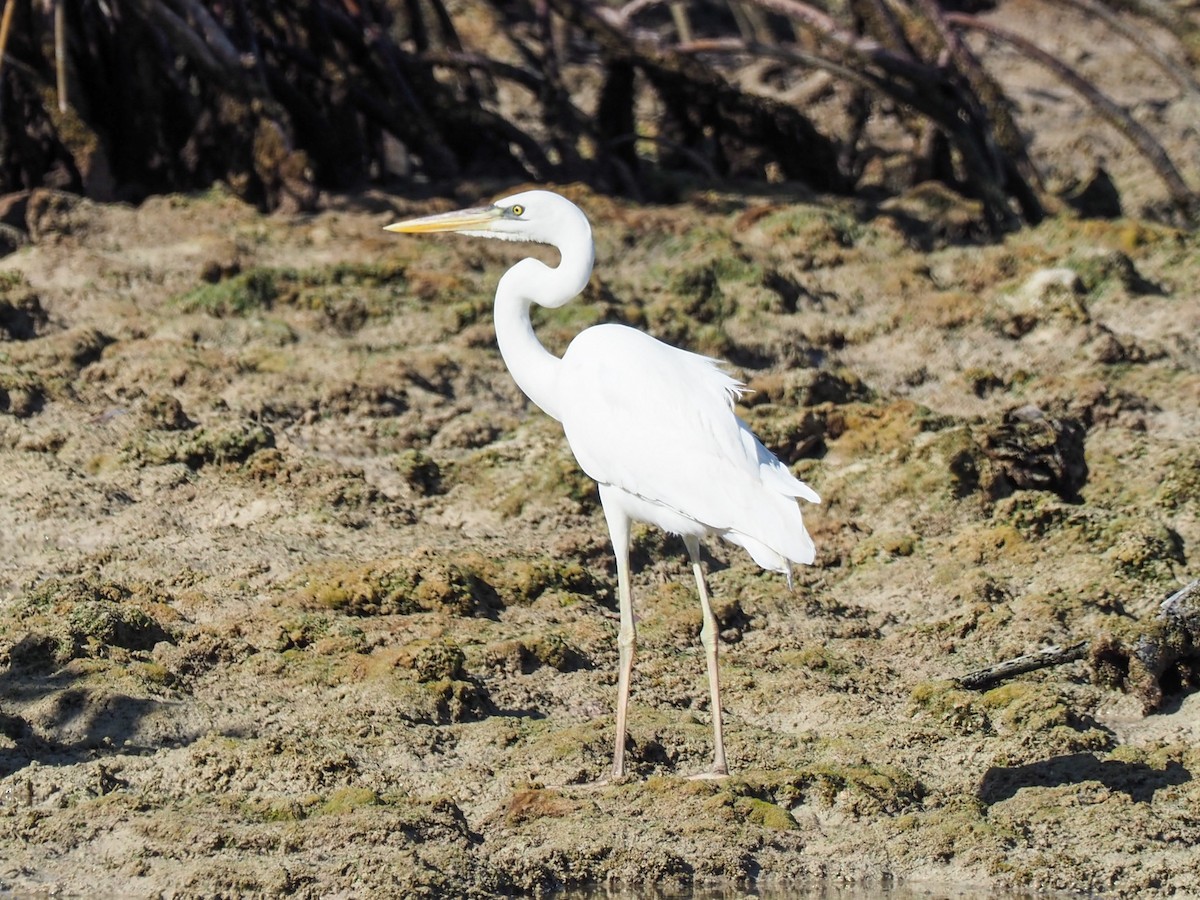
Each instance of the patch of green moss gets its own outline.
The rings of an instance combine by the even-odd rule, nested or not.
[[[344,815],[367,807],[378,806],[383,802],[377,793],[367,788],[355,787],[345,787],[336,789],[329,794],[321,804],[312,811],[312,815]]]
[[[958,688],[952,681],[930,681],[920,683],[911,690],[910,697],[914,708],[923,711],[957,733],[967,733],[985,731],[991,726],[985,710],[976,704],[977,693]]]
[[[493,667],[526,672],[545,666],[564,672],[579,668],[584,661],[583,655],[559,634],[551,632],[510,640],[497,642],[487,647],[486,660]]]
[[[430,496],[443,493],[442,471],[437,462],[419,449],[408,449],[400,454],[392,464],[408,485],[424,496]]]
[[[590,512],[598,507],[598,493],[595,482],[585,474],[565,449],[546,457],[528,479],[523,479],[509,487],[505,493],[496,501],[498,511],[507,516],[519,516],[528,506],[543,502],[548,498],[568,498],[582,514]]]
[[[202,312],[219,317],[242,315],[271,308],[280,292],[279,280],[287,274],[268,268],[254,268],[213,283],[207,283],[197,287],[179,299],[178,304],[186,312]]]
[[[485,691],[476,682],[460,679],[444,678],[432,681],[421,681],[414,679],[397,679],[392,689],[406,717],[415,722],[442,725],[479,720],[495,712]]]
[[[771,802],[751,797],[737,799],[735,807],[751,823],[767,829],[784,831],[789,830],[797,830],[799,825],[790,813],[785,809]]]
[[[1113,563],[1119,573],[1140,582],[1157,582],[1173,577],[1172,563],[1181,566],[1186,564],[1183,541],[1178,533],[1162,524],[1135,519],[1119,530],[1112,545],[1105,553],[1105,558]]]
[[[446,680],[462,680],[466,658],[464,652],[452,638],[432,642],[420,650],[413,659],[413,669],[420,682],[432,682]]]
[[[275,649],[281,651],[307,648],[330,633],[331,623],[328,617],[306,613],[286,620],[279,624],[279,630],[275,644]]]
[[[1057,687],[1051,685],[1027,681],[1013,680],[983,693],[976,701],[1000,733],[1012,732],[1031,733],[1069,724],[1070,712]]]
[[[297,822],[309,817],[315,809],[319,809],[322,801],[317,795],[310,794],[297,797],[261,798],[251,798],[241,804],[241,812],[244,817],[256,821],[268,823]]]
[[[814,800],[822,806],[836,805],[855,815],[896,815],[916,807],[926,790],[918,779],[901,769],[887,765],[875,765],[862,761],[842,763],[827,760],[793,769],[781,769],[746,778],[732,784],[731,789],[749,796],[754,796],[786,809],[806,800]]]
[[[839,676],[852,672],[856,667],[852,662],[823,645],[810,645],[798,650],[776,654],[776,659],[781,666],[791,669],[802,669],[821,672],[833,676]]]
[[[201,312],[218,317],[243,316],[260,312],[282,305],[322,313],[331,325],[341,331],[351,331],[360,327],[370,318],[390,313],[396,306],[396,298],[406,285],[403,266],[386,263],[340,263],[329,267],[299,270],[291,268],[256,267],[198,287],[178,298],[176,302],[186,312]]]
[[[1092,739],[1085,729],[1080,730],[1059,688],[1054,684],[1023,680],[1012,680],[982,693],[957,688],[953,682],[925,682],[913,689],[910,696],[915,707],[935,717],[959,733],[975,732],[1030,735],[1063,731],[1062,739],[1073,745],[1091,744]]]
[[[134,651],[148,651],[161,641],[174,641],[171,635],[149,611],[168,610],[160,593],[148,585],[138,584],[128,585],[90,574],[76,577],[47,579],[30,587],[22,598],[27,618],[48,619],[47,625],[57,633],[54,639],[59,643],[59,662],[71,658],[105,655],[113,647]]]
[[[146,465],[160,465],[179,462],[193,469],[199,469],[208,464],[234,464],[244,462],[258,451],[275,447],[274,435],[269,427],[249,421],[241,421],[177,432],[140,434],[123,448],[124,458]]]
[[[1157,503],[1168,509],[1173,510],[1200,506],[1200,453],[1194,450],[1187,450],[1178,454],[1169,464],[1165,477],[1161,480],[1156,496]]]
[[[405,557],[339,567],[324,566],[308,575],[297,592],[301,605],[337,610],[352,615],[408,614],[426,611],[442,611],[457,615],[473,615],[483,613],[500,605],[496,590],[480,575],[478,559],[465,557],[453,560],[428,549],[420,549]]]
[[[932,810],[917,817],[921,830],[923,851],[934,861],[943,862],[1003,857],[1008,849],[1018,845],[1021,835],[1010,825],[992,820],[985,814],[982,802],[968,800]]]
[[[898,532],[883,532],[869,536],[855,545],[851,552],[851,562],[857,566],[872,560],[887,560],[912,556],[916,550],[917,539],[915,535]]]
[[[1119,286],[1134,293],[1144,292],[1150,286],[1138,272],[1131,258],[1124,252],[1115,249],[1105,252],[1073,256],[1067,260],[1067,266],[1076,272],[1086,292],[1094,295],[1113,286]]]
[[[157,622],[143,611],[134,607],[105,600],[95,600],[75,603],[68,616],[68,624],[76,639],[102,646],[115,646],[133,650],[149,650],[160,641],[169,639],[169,635]]]

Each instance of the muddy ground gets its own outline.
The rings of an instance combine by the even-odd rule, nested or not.
[[[1187,662],[1164,673],[1158,710],[1125,682],[1120,654],[1152,627],[1161,601],[1196,575],[1200,527],[1200,238],[1140,215],[1163,201],[1144,165],[1060,88],[1008,57],[1023,116],[1047,171],[1062,184],[1103,162],[1123,192],[1126,216],[1105,221],[1062,214],[998,241],[978,242],[974,207],[927,188],[880,209],[836,199],[699,186],[678,206],[636,206],[565,186],[596,224],[598,269],[582,301],[538,318],[539,334],[558,352],[582,326],[615,319],[722,359],[754,389],[740,413],[825,501],[805,511],[819,551],[792,591],[734,547],[709,545],[707,561],[721,628],[730,779],[689,780],[710,765],[711,738],[698,609],[681,543],[644,528],[634,536],[640,643],[630,722],[631,778],[599,786],[610,760],[616,664],[614,570],[594,487],[576,468],[557,425],[521,397],[495,351],[489,295],[520,248],[455,238],[399,238],[380,229],[396,217],[453,204],[387,195],[332,196],[309,218],[264,217],[221,191],[112,207],[38,191],[20,209],[31,243],[0,261],[0,893],[135,896],[442,896],[540,893],[598,881],[671,891],[693,885],[840,881],[1149,895],[1200,895],[1200,703]],[[1194,103],[1130,56],[1074,57],[1097,75],[1121,62],[1113,93],[1180,143],[1195,184]],[[953,677],[1029,650],[1087,641],[1092,656],[975,692],[956,687]],[[1103,36],[1030,18],[1027,28],[1094,45]]]

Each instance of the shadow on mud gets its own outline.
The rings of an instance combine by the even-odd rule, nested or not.
[[[137,754],[153,752],[163,746],[189,743],[198,736],[177,727],[164,735],[159,727],[155,740],[149,740],[143,724],[149,717],[162,716],[166,708],[180,705],[177,701],[104,692],[80,683],[84,676],[67,668],[51,674],[9,671],[0,676],[0,778],[4,778],[35,762],[47,765],[69,765],[117,754]]]
[[[1012,798],[1021,789],[1027,787],[1053,787],[1098,782],[1110,790],[1127,794],[1135,802],[1150,802],[1158,790],[1192,781],[1192,774],[1180,763],[1170,760],[1164,768],[1156,768],[1145,763],[1116,760],[1102,760],[1090,753],[1074,753],[1014,767],[994,767],[985,772],[979,791],[979,798],[989,805]]]

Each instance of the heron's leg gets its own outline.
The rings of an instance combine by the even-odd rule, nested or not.
[[[694,536],[686,536],[684,540],[692,563],[702,609],[701,641],[705,651],[711,699],[711,710],[714,733],[714,760],[712,774],[717,775],[727,775],[728,771],[723,742],[722,712],[720,698],[717,646],[717,623],[711,607],[701,564],[699,539]]]
[[[616,711],[616,730],[612,774],[614,778],[622,778],[625,773],[624,759],[627,722],[627,710],[632,672],[636,651],[636,630],[633,613],[629,565],[630,539],[630,520],[616,503],[605,503],[605,489],[601,485],[600,492],[613,546],[617,567],[620,622],[618,637],[619,662],[618,677],[618,691]]]

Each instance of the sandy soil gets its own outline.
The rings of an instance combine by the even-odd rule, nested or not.
[[[28,246],[0,261],[0,892],[130,896],[430,896],[535,894],[599,881],[668,889],[814,880],[951,885],[946,894],[1013,889],[1200,896],[1200,705],[1187,664],[1164,675],[1165,706],[1149,716],[1113,671],[1086,659],[972,693],[950,679],[989,663],[1053,644],[1125,645],[1152,626],[1160,601],[1196,575],[1200,525],[1200,239],[1135,216],[1161,199],[1133,156],[1053,87],[1019,95],[1055,175],[1084,177],[1101,157],[1124,191],[1129,218],[1106,221],[1060,217],[992,244],[955,245],[974,221],[971,206],[926,189],[878,211],[840,202],[700,189],[678,207],[637,207],[566,186],[596,224],[599,268],[581,302],[538,318],[539,334],[557,351],[583,326],[616,319],[723,359],[755,389],[741,414],[825,500],[808,515],[819,557],[791,590],[732,546],[709,546],[707,560],[721,628],[730,779],[688,780],[708,767],[712,747],[698,610],[680,542],[643,528],[635,536],[640,634],[626,782],[599,785],[611,755],[616,652],[613,568],[598,500],[554,424],[519,395],[494,349],[489,295],[518,248],[459,239],[403,239],[380,231],[395,216],[443,206],[381,196],[331,197],[311,218],[264,217],[225,195],[156,198],[135,209],[40,192],[27,200]],[[1189,102],[1148,74],[1113,85],[1124,101],[1186,139]],[[1010,77],[1038,81],[1011,59]]]

